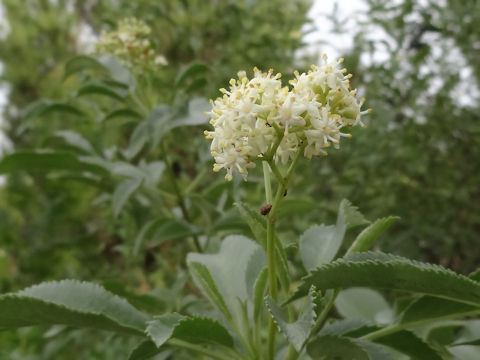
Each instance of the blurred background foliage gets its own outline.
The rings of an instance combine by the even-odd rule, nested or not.
[[[294,69],[305,70],[322,53],[322,42],[306,51],[304,40],[310,2],[305,0],[218,1],[214,0],[131,1],[115,0],[28,1],[2,0],[10,31],[0,40],[1,82],[10,89],[3,114],[6,133],[20,157],[3,160],[0,171],[9,175],[0,190],[0,292],[13,291],[44,280],[72,278],[101,282],[110,290],[124,296],[148,312],[179,311],[193,299],[178,294],[193,292],[183,271],[185,254],[198,242],[205,251],[215,250],[226,233],[250,233],[233,203],[240,200],[259,208],[264,202],[261,171],[253,172],[247,184],[238,179],[226,183],[221,174],[212,173],[207,141],[203,137],[205,104],[239,69],[273,68],[288,77]],[[332,223],[341,198],[349,198],[370,220],[391,214],[402,217],[379,246],[386,251],[441,264],[467,274],[478,267],[480,254],[475,251],[480,231],[480,148],[479,95],[480,3],[474,0],[412,1],[367,0],[368,12],[356,22],[354,47],[344,54],[346,67],[354,76],[352,80],[374,112],[367,118],[368,128],[354,131],[354,137],[324,158],[302,163],[280,215],[293,220],[280,222],[282,240],[295,249],[298,235],[313,223]],[[94,342],[95,334],[83,330],[55,329],[28,329],[0,336],[1,359],[46,359],[79,357],[91,359],[122,359],[129,344],[116,338],[108,339],[110,353],[99,351],[106,343]],[[78,57],[92,52],[91,42],[104,30],[115,29],[118,20],[128,17],[139,18],[151,27],[150,46],[167,61],[150,72],[133,71],[111,58]],[[335,14],[326,18],[338,32],[346,31]],[[82,350],[81,344],[90,339],[93,346]],[[376,32],[387,34],[383,39],[370,36]],[[56,338],[47,346],[43,340]],[[30,171],[13,171],[22,166]]]

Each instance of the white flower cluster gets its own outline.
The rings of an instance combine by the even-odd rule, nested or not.
[[[240,72],[237,79],[230,79],[230,90],[219,89],[224,95],[211,102],[213,109],[208,113],[211,117],[210,123],[214,126],[214,131],[205,131],[206,139],[212,139],[211,152],[215,159],[214,172],[224,168],[227,172],[226,179],[231,180],[234,172],[241,173],[245,180],[249,169],[255,166],[254,159],[261,158],[279,160],[285,163],[294,158],[298,152],[302,151],[305,157],[310,159],[314,156],[328,155],[325,149],[332,144],[335,148],[339,147],[341,137],[350,137],[351,135],[342,131],[355,125],[365,126],[360,117],[372,110],[360,110],[364,100],[356,101],[356,90],[351,90],[349,82],[351,75],[346,75],[346,69],[341,68],[342,59],[330,63],[324,55],[322,66],[312,66],[310,72],[300,74],[295,71],[295,79],[289,82],[293,87],[282,87],[281,74],[273,75],[272,69],[266,74],[254,68],[254,77],[249,80],[244,72]]]
[[[117,30],[107,31],[103,31],[100,39],[96,46],[96,52],[109,54],[120,59],[124,65],[131,68],[136,66],[140,69],[150,66],[157,65],[166,65],[166,59],[161,55],[157,55],[151,45],[149,38],[151,32],[151,28],[143,22],[134,18],[126,18],[118,22]]]

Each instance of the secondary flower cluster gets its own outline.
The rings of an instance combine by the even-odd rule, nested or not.
[[[342,59],[330,63],[324,55],[323,62],[319,67],[313,65],[308,73],[295,73],[295,79],[290,81],[291,87],[282,87],[281,74],[274,75],[272,70],[265,73],[254,67],[254,78],[248,79],[245,72],[239,72],[238,79],[230,79],[230,90],[220,89],[223,95],[212,102],[212,110],[207,113],[211,116],[210,124],[214,126],[214,131],[205,131],[206,139],[212,139],[211,152],[215,159],[214,172],[223,168],[227,170],[226,179],[231,181],[233,173],[240,173],[246,179],[249,168],[255,167],[255,159],[264,158],[285,163],[291,160],[301,151],[308,160],[315,156],[328,155],[325,149],[332,145],[338,149],[341,137],[351,137],[343,130],[356,125],[366,126],[361,122],[361,116],[372,110],[360,110],[365,99],[356,100],[356,90],[351,90],[349,80],[352,74],[346,74],[347,69],[341,68]]]
[[[103,31],[100,40],[96,45],[96,53],[105,53],[116,57],[121,60],[126,67],[142,69],[155,65],[165,65],[166,61],[164,57],[156,54],[149,40],[149,36],[151,32],[151,28],[143,22],[134,18],[126,18],[118,22],[117,30],[107,31]]]

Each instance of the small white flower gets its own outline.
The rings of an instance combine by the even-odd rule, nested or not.
[[[341,130],[358,124],[362,126],[361,116],[369,112],[360,110],[364,100],[356,101],[356,90],[351,90],[349,81],[351,74],[345,75],[346,69],[341,68],[342,59],[329,63],[324,55],[324,63],[317,67],[312,65],[311,69],[307,74],[295,72],[295,79],[290,82],[292,89],[281,86],[281,74],[273,75],[273,70],[264,73],[254,67],[254,76],[250,81],[242,70],[238,75],[238,79],[230,79],[230,90],[220,89],[223,95],[212,102],[212,110],[208,113],[211,118],[210,122],[214,130],[205,132],[206,137],[212,140],[211,152],[215,159],[214,170],[227,169],[226,179],[231,180],[234,173],[240,173],[246,181],[249,168],[255,167],[254,160],[271,155],[273,160],[286,163],[294,158],[302,148],[304,156],[309,159],[315,156],[327,155],[326,148],[332,146],[339,149],[341,138],[352,136]],[[279,145],[273,155],[273,144]]]

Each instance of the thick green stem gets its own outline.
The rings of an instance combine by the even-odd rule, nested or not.
[[[269,213],[267,216],[267,250],[268,266],[269,292],[270,296],[276,301],[278,300],[278,290],[276,270],[276,261],[275,257],[276,253],[275,244],[275,230],[274,232],[276,218],[275,217],[276,212],[282,200],[289,185],[295,168],[298,162],[301,149],[289,168],[285,177],[282,176],[274,164],[273,156],[266,160],[272,169],[275,168],[278,173],[276,176],[279,182],[276,194]],[[272,318],[270,318],[268,340],[268,359],[273,360],[275,356],[275,342],[276,326],[274,323]],[[264,166],[264,175],[269,170]],[[269,186],[266,181],[265,188]]]

